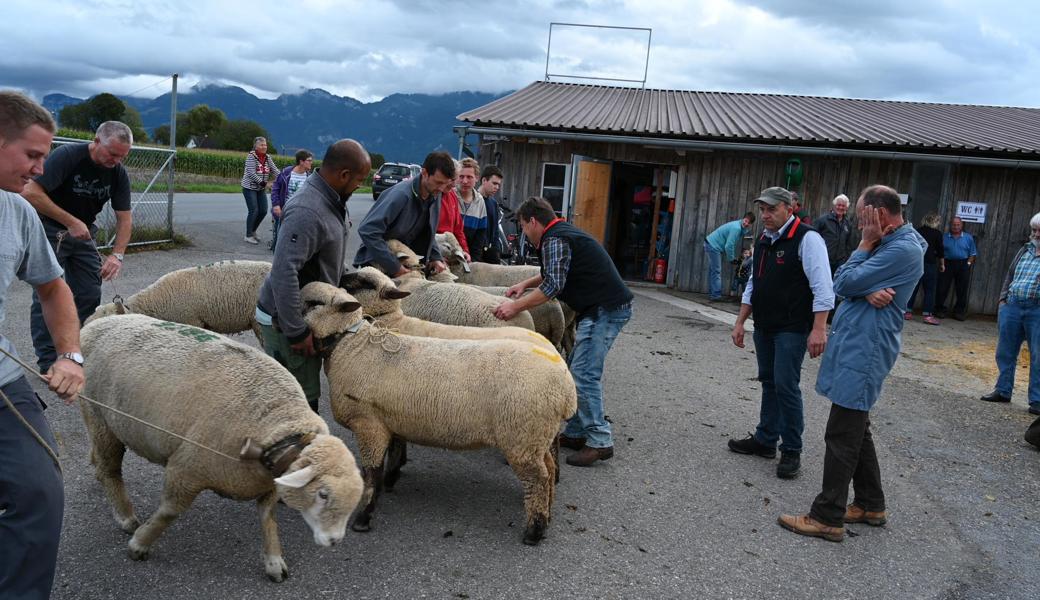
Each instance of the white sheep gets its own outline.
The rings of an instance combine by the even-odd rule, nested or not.
[[[436,234],[436,240],[441,253],[453,274],[458,277],[458,282],[481,286],[501,286],[508,287],[535,276],[540,275],[540,268],[536,266],[522,265],[500,265],[477,262],[466,262],[459,243],[451,232]]]
[[[555,299],[551,299],[544,303],[526,310],[531,314],[536,331],[546,337],[558,350],[561,346],[566,327],[564,305]],[[508,288],[503,286],[477,286],[470,284],[463,284],[475,288],[497,297],[504,297]]]
[[[508,321],[499,320],[494,314],[495,308],[502,303],[503,299],[484,292],[474,287],[426,280],[417,275],[396,280],[398,288],[411,294],[401,300],[401,309],[405,315],[425,320],[451,325],[478,327],[497,327],[516,326],[536,331],[534,320],[528,311],[522,311]]]
[[[310,409],[298,383],[280,364],[260,351],[206,330],[140,315],[126,315],[95,320],[82,329],[82,345],[85,358],[86,396],[227,455],[222,456],[84,401],[79,404],[92,442],[91,460],[121,528],[133,535],[128,545],[131,559],[146,559],[154,542],[204,489],[237,500],[256,499],[260,510],[265,570],[270,580],[281,581],[288,575],[277,534],[275,509],[278,499],[301,513],[318,545],[330,546],[343,538],[348,519],[360,499],[364,486],[353,457],[340,438],[329,435],[328,425]],[[160,507],[140,526],[122,479],[122,462],[126,447],[153,463],[166,466]],[[252,440],[251,449],[261,450],[261,460],[238,458],[246,440]]]
[[[449,339],[511,339],[533,343],[551,351],[556,351],[555,346],[540,333],[518,327],[475,327],[448,325],[407,316],[401,311],[401,299],[409,297],[410,293],[398,289],[392,280],[380,271],[372,267],[364,267],[357,272],[345,275],[340,281],[340,286],[357,299],[363,306],[364,314],[373,318],[387,327],[408,335]]]
[[[526,524],[523,541],[535,545],[543,536],[549,520],[555,487],[556,465],[552,450],[561,421],[570,417],[577,409],[575,385],[566,364],[559,355],[529,343],[510,340],[447,340],[388,333],[365,320],[355,299],[343,289],[317,282],[306,285],[300,293],[307,308],[304,317],[325,353],[325,370],[330,386],[330,402],[335,420],[353,431],[358,444],[365,485],[365,500],[352,528],[367,532],[383,480],[383,459],[393,438],[429,446],[460,450],[492,447],[501,450],[523,484]],[[387,478],[395,477],[400,465],[388,460]]]
[[[87,322],[107,316],[128,313],[142,314],[160,319],[199,327],[224,334],[238,333],[252,329],[259,339],[260,331],[254,317],[259,290],[271,269],[270,262],[230,260],[176,270],[164,275],[147,287],[119,303],[110,303],[99,306]]]

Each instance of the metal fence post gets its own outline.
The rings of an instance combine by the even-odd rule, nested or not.
[[[175,186],[176,139],[177,101],[177,85],[179,74],[175,73],[172,76],[171,111],[170,136],[170,148],[173,153],[168,164],[168,179],[167,229],[167,235],[171,240],[174,234],[173,227],[173,217]]]

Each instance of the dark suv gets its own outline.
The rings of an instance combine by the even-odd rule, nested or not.
[[[373,199],[377,200],[380,194],[384,191],[400,182],[415,176],[419,175],[421,168],[419,165],[399,163],[384,163],[380,168],[377,173],[373,175],[372,188]]]

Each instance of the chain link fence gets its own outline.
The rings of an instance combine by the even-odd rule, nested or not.
[[[132,146],[131,152],[122,163],[128,172],[131,185],[131,205],[132,223],[131,246],[169,242],[173,240],[174,164],[174,153],[171,149],[145,146]],[[115,216],[109,202],[97,218],[96,223],[98,227],[97,244],[99,248],[111,248],[115,240]],[[65,144],[84,143],[81,139],[54,137],[52,149]]]

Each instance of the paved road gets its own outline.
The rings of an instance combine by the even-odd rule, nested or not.
[[[396,490],[382,498],[372,533],[349,533],[343,544],[328,549],[315,546],[301,516],[280,506],[278,521],[291,578],[280,585],[267,582],[262,571],[258,522],[254,506],[204,494],[160,539],[147,562],[132,562],[126,555],[127,536],[118,529],[88,462],[88,446],[78,412],[55,401],[47,413],[60,439],[66,474],[66,517],[54,598],[189,598],[193,600],[284,598],[519,598],[1035,599],[1040,596],[1036,570],[1040,562],[1040,455],[1020,439],[1029,419],[1020,405],[984,406],[960,383],[958,365],[944,365],[946,378],[919,377],[912,368],[899,371],[889,380],[873,418],[891,516],[888,527],[853,526],[842,545],[799,537],[780,529],[774,521],[781,511],[806,511],[819,486],[828,402],[811,392],[819,361],[805,362],[806,443],[802,476],[789,482],[775,478],[775,462],[726,452],[725,441],[753,429],[758,407],[753,352],[734,348],[728,340],[729,328],[716,313],[688,311],[689,305],[638,295],[634,315],[608,358],[605,380],[607,409],[616,431],[616,456],[588,470],[564,466],[547,540],[535,548],[520,544],[523,514],[520,486],[495,451],[455,452],[415,447]],[[233,195],[225,198],[180,196],[178,227],[196,238],[193,248],[129,255],[124,277],[104,291],[130,294],[171,269],[227,258],[269,256],[264,249],[242,243],[237,224],[245,210]],[[162,469],[130,455],[124,469],[130,494],[142,517],[155,509],[162,478]],[[13,285],[2,330],[29,357],[28,287]],[[332,429],[353,447],[352,434],[335,424]],[[400,376],[418,377],[420,368]]]

